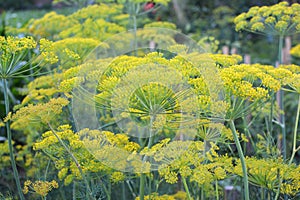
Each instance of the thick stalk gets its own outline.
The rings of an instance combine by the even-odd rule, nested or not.
[[[87,190],[89,194],[87,196],[88,199],[93,199],[92,196],[92,192],[89,186],[89,184],[86,178],[78,161],[74,155],[71,151],[66,145],[63,141],[57,134],[55,130],[53,128],[49,122],[48,125],[51,131],[55,136],[61,144],[71,157],[74,162],[75,162],[76,166],[80,173],[84,181],[87,188]]]
[[[273,91],[271,93],[271,106],[270,117],[269,121],[270,119],[269,124],[269,134],[272,135],[273,129],[273,119],[274,105],[274,95],[275,95]]]
[[[145,191],[146,175],[142,172],[141,171],[140,182],[140,187],[139,194],[140,200],[144,200]],[[150,116],[150,126],[149,135],[149,139],[147,147],[150,149],[153,142],[153,134],[152,130],[153,124],[155,118],[155,114],[154,116]],[[147,157],[146,155],[143,159],[143,163],[147,161]],[[151,194],[151,191],[148,192]]]
[[[298,101],[298,105],[296,117],[294,130],[293,141],[293,148],[291,157],[289,162],[289,166],[291,164],[298,149],[296,149],[297,136],[297,132],[299,120],[300,108],[300,96],[299,94]]]
[[[186,180],[183,176],[182,179],[182,181],[186,192],[187,194],[188,200],[192,200],[189,190]]]
[[[215,184],[216,196],[216,200],[219,200],[218,187],[218,181],[216,179]]]
[[[207,145],[207,140],[204,140],[204,147],[203,152],[204,160],[204,164],[208,163],[207,162],[206,155],[207,150],[206,152],[207,148],[206,149]],[[204,186],[202,184],[201,187],[201,191],[200,189],[201,194],[200,192],[200,198],[201,200],[205,198],[204,190]]]
[[[145,190],[145,188],[146,176],[143,172],[140,177],[140,187],[139,194],[140,200],[144,200]]]
[[[21,200],[25,200],[22,190],[21,186],[18,172],[16,164],[13,150],[12,137],[10,126],[10,122],[9,120],[4,124],[6,125],[6,129],[8,142],[10,159],[11,160],[11,164],[13,171],[13,173],[17,188],[19,196]],[[6,115],[8,115],[9,111],[9,107],[8,88],[7,81],[6,79],[2,79],[3,83],[3,88],[5,107]]]
[[[235,142],[238,152],[242,167],[243,174],[244,192],[244,200],[249,200],[249,192],[248,177],[246,165],[245,158],[239,140],[235,126],[234,121],[232,120],[230,120],[230,127],[232,131],[234,138]]]
[[[279,64],[282,64],[282,56],[283,42],[284,37],[283,36],[279,36],[279,40],[278,51],[278,60]]]
[[[260,198],[263,199],[265,198],[265,190],[262,186],[260,189],[261,190],[260,194],[261,194]]]
[[[128,13],[129,11],[130,17],[131,19],[132,17],[133,31],[133,46],[134,52],[133,52],[136,57],[137,54],[137,25],[137,15],[139,11],[139,7],[138,4],[136,8],[135,4],[136,5],[135,3],[130,3]]]
[[[126,200],[126,196],[125,187],[125,183],[123,180],[122,185],[122,200]]]
[[[149,195],[150,199],[152,199],[152,195],[151,197],[152,191],[151,179],[151,175],[149,178],[149,182],[148,185],[149,183],[148,187]]]
[[[286,157],[286,131],[285,120],[285,116],[284,114],[280,114],[280,123],[282,135],[282,150],[283,158],[285,161]],[[282,57],[283,41],[284,37],[283,36],[279,36],[278,56],[278,63],[281,64],[282,64]],[[279,96],[277,101],[280,108],[280,110],[284,110],[283,96],[284,96],[283,92],[281,89],[279,92]]]

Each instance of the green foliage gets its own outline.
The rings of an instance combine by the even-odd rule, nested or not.
[[[21,103],[0,122],[0,129],[9,122],[14,134],[22,136],[13,140],[19,170],[24,172],[21,179],[24,194],[30,199],[47,198],[66,198],[97,199],[101,198],[114,199],[217,199],[223,195],[222,190],[229,183],[241,188],[241,179],[245,179],[245,173],[249,181],[251,196],[257,196],[255,190],[260,189],[263,197],[265,191],[274,199],[283,197],[298,198],[300,187],[298,156],[299,144],[297,135],[299,116],[292,111],[297,105],[281,111],[272,97],[277,91],[284,90],[288,93],[291,103],[300,93],[300,67],[296,65],[282,65],[276,68],[272,65],[256,64],[243,64],[241,55],[229,55],[217,54],[220,44],[219,37],[202,37],[198,44],[204,47],[207,53],[191,52],[189,47],[178,42],[178,34],[167,34],[167,29],[177,30],[176,24],[164,21],[138,21],[132,20],[146,14],[140,9],[149,1],[137,0],[119,4],[123,1],[103,1],[98,5],[90,5],[71,14],[58,14],[50,11],[41,18],[31,20],[21,29],[7,28],[8,34],[23,33],[32,37],[0,37],[0,77],[6,79],[36,75],[40,72],[46,72],[24,84]],[[234,20],[238,30],[248,30],[266,33],[271,24],[275,34],[281,35],[298,31],[298,4],[290,5],[282,2],[271,7],[254,7]],[[84,128],[77,130],[76,116],[72,115],[72,105],[78,97],[74,89],[83,93],[82,101],[87,105],[95,106],[96,119],[101,127],[93,129]],[[96,59],[97,54],[90,54],[94,49],[108,51],[112,47],[105,40],[113,36],[117,40],[124,41],[121,49],[137,41],[139,45],[147,47],[152,41],[161,52],[151,52],[149,48],[119,56]],[[279,139],[273,135],[281,127],[274,127],[273,132],[270,127],[279,122],[278,117],[283,112],[292,118],[292,126],[287,129],[292,134],[290,163],[282,159],[280,154]],[[231,7],[223,6],[212,10],[217,30],[221,28],[224,32],[232,26],[234,12]],[[2,185],[3,180],[12,183],[12,179],[6,172],[10,170],[9,143],[5,140],[0,146],[0,190],[7,187]],[[145,27],[135,35],[128,34],[128,38],[118,38],[117,33],[123,32],[130,26],[141,26]],[[88,1],[55,1],[75,4],[80,7]],[[291,50],[292,56],[298,56],[298,45]],[[156,1],[157,4],[167,5],[168,1]],[[244,164],[240,152],[242,147],[245,158]],[[184,82],[189,87],[176,87]],[[86,112],[83,107],[78,109],[80,114]],[[92,123],[83,116],[82,122]],[[137,186],[144,181],[144,188]],[[121,126],[125,120],[127,127]],[[242,171],[245,163],[247,171]],[[91,84],[97,85],[89,90]],[[175,185],[185,189],[177,189]],[[153,26],[158,28],[155,32]],[[246,147],[251,144],[251,149]]]

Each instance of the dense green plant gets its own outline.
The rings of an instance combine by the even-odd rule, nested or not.
[[[285,195],[297,199],[300,189],[300,176],[297,153],[299,151],[298,134],[300,103],[298,103],[296,112],[291,112],[295,117],[291,142],[292,150],[289,159],[283,159],[272,135],[273,119],[278,117],[282,112],[274,103],[273,96],[279,89],[291,94],[300,99],[300,67],[296,65],[281,65],[277,68],[271,65],[255,64],[242,64],[242,56],[216,54],[219,42],[209,36],[199,41],[209,53],[195,52],[188,46],[178,43],[178,34],[169,34],[165,28],[176,30],[176,25],[169,22],[150,22],[149,18],[140,24],[139,18],[148,12],[142,9],[147,1],[127,1],[123,4],[108,4],[92,5],[81,9],[70,15],[61,15],[51,12],[39,19],[32,20],[21,30],[9,28],[8,33],[22,33],[34,36],[39,42],[31,38],[19,38],[13,37],[1,38],[1,73],[5,97],[6,118],[0,122],[0,126],[6,125],[8,139],[0,145],[1,167],[2,173],[6,171],[15,157],[18,164],[26,173],[20,184],[15,164],[13,164],[17,185],[21,196],[21,184],[26,197],[33,199],[144,199],[222,199],[224,195],[223,188],[229,184],[242,188],[243,199],[279,199]],[[22,102],[11,110],[9,105],[7,81],[25,76],[36,76],[40,72],[44,72],[24,86]],[[85,105],[94,105],[98,127],[85,126],[80,128],[78,118],[84,124],[90,125],[92,121],[84,115],[86,107],[74,108],[73,103],[79,100]],[[117,50],[139,45],[147,48],[152,41],[158,49],[165,49],[158,52],[144,49],[119,55]],[[294,13],[289,13],[289,17],[298,15],[293,6],[288,7],[286,3],[281,3],[263,11],[279,10],[281,14],[290,7]],[[231,19],[232,10],[226,8],[223,13],[230,18],[217,24],[224,28]],[[21,142],[10,138],[12,133],[20,133],[27,139]],[[109,52],[113,47],[117,56],[102,57],[97,52]],[[129,28],[135,29],[131,33],[117,34]],[[251,12],[257,14],[261,8],[253,8]],[[18,153],[14,156],[12,151],[13,143]],[[106,40],[111,37],[115,39],[114,44]],[[251,24],[246,17],[241,22]],[[175,87],[183,83],[190,87]],[[50,37],[54,42],[39,38]],[[216,14],[222,15],[222,10],[215,10]],[[150,12],[158,8],[160,4],[156,4]],[[297,56],[297,50],[292,50],[293,55]],[[164,65],[168,70],[162,71]],[[156,2],[164,4],[168,1]]]

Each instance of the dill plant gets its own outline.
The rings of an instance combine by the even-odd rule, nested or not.
[[[36,74],[39,70],[40,65],[46,61],[52,62],[56,62],[56,58],[51,56],[53,52],[51,52],[52,44],[48,41],[44,39],[40,41],[39,46],[39,53],[38,55],[30,53],[37,48],[37,42],[31,37],[21,38],[17,38],[9,36],[6,38],[1,36],[0,39],[1,48],[0,49],[0,76],[3,86],[3,92],[4,96],[5,108],[6,115],[8,115],[10,111],[10,102],[8,94],[9,90],[8,80],[16,78],[32,76]],[[5,121],[11,164],[12,168],[14,177],[18,191],[20,199],[24,199],[21,187],[20,180],[14,156],[14,153],[12,141],[12,134],[10,126],[10,119]],[[45,58],[45,60],[41,59],[37,63],[36,60],[39,54]],[[28,58],[29,54],[32,55]]]
[[[278,63],[282,65],[282,57],[283,41],[285,36],[294,34],[300,32],[300,6],[297,2],[289,6],[289,2],[281,2],[271,6],[264,6],[260,7],[256,6],[250,8],[248,12],[243,13],[239,15],[233,20],[236,25],[236,31],[246,30],[255,33],[269,34],[273,35],[278,36]],[[282,132],[282,140],[283,146],[282,153],[285,159],[286,157],[286,132],[285,117],[281,113],[279,121]],[[272,103],[269,126],[270,126],[270,131],[272,134],[273,126],[273,101]],[[283,93],[284,92],[280,91],[280,96],[278,100],[281,110],[285,109],[284,108],[283,99]]]
[[[137,30],[138,23],[136,18],[135,30],[127,34],[114,35],[129,27],[128,20],[146,13],[142,12],[142,6],[146,1],[128,1],[123,14],[123,5],[91,5],[67,16],[50,13],[42,18],[29,22],[26,32],[37,38],[47,36],[54,40],[55,48],[50,57],[54,56],[58,64],[53,65],[53,73],[38,77],[29,83],[27,94],[15,112],[7,116],[6,122],[11,121],[11,127],[16,130],[24,130],[29,127],[43,133],[30,147],[39,155],[48,158],[54,174],[61,183],[59,189],[71,189],[73,199],[79,196],[87,199],[99,198],[166,199],[221,198],[220,188],[230,180],[238,176],[243,177],[245,191],[248,183],[265,189],[276,194],[277,199],[281,193],[296,197],[300,188],[299,167],[292,163],[288,165],[282,160],[263,159],[255,157],[244,157],[240,143],[248,141],[249,132],[242,132],[236,128],[238,120],[270,99],[270,95],[282,89],[299,91],[299,74],[297,66],[282,66],[278,68],[257,64],[252,65],[240,64],[241,56],[191,52],[187,45],[176,44],[175,34],[169,34],[163,27],[175,30],[177,26],[168,22],[155,22],[146,24],[144,30]],[[58,185],[44,181],[27,181],[24,185],[24,190],[28,189],[38,194],[34,187],[41,187],[44,196]],[[149,47],[149,41],[154,41],[158,48],[167,47],[164,52],[152,52],[144,49],[130,53],[126,47],[133,48],[131,41],[139,41],[135,44]],[[184,191],[177,191],[173,194],[162,194],[159,190],[164,184],[173,189],[177,183],[183,185]],[[222,147],[231,150],[230,144],[237,145],[240,160],[229,154],[222,155]],[[201,63],[209,60],[209,64],[200,71],[190,63]],[[71,100],[82,102],[87,106],[76,109],[70,105]],[[95,106],[96,120],[90,118],[89,106]],[[292,162],[298,149],[294,138]],[[178,81],[186,83],[189,87],[176,88]],[[168,66],[170,70],[162,71],[159,65]],[[94,53],[87,55],[95,46],[99,46]],[[190,138],[194,140],[180,140],[180,136]],[[158,84],[154,77],[162,77],[158,82],[167,84]],[[225,97],[222,101],[218,101],[219,95]],[[95,26],[105,27],[95,31]],[[154,31],[153,26],[163,28]],[[108,42],[102,41],[108,38],[113,38]],[[257,31],[262,25],[255,25]],[[214,75],[220,74],[219,81]],[[98,126],[88,126],[96,122]],[[176,135],[176,130],[181,130],[180,134]],[[224,91],[220,92],[221,83]],[[297,129],[295,124],[295,139]],[[172,137],[179,137],[171,141]]]

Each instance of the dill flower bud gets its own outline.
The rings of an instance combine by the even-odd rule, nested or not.
[[[289,6],[288,2],[281,2],[271,6],[264,6],[260,7],[256,6],[250,8],[248,12],[243,13],[239,15],[233,20],[236,25],[236,31],[244,30],[253,32],[257,32],[270,34],[283,36],[286,35],[299,32],[300,30],[300,20],[297,20],[300,15],[299,8],[300,6],[297,2]]]

